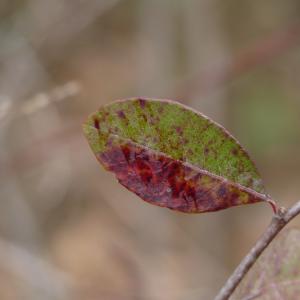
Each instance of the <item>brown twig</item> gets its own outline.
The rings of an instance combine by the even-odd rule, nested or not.
[[[289,209],[280,208],[277,214],[275,214],[270,224],[264,233],[256,243],[250,251],[244,258],[229,278],[216,297],[215,300],[224,300],[228,299],[232,295],[234,291],[241,281],[245,276],[249,270],[254,264],[262,253],[281,230],[287,224],[296,216],[300,213],[300,200]]]

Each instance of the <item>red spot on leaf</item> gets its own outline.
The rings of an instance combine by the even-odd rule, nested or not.
[[[182,135],[183,131],[184,130],[180,127],[176,127],[175,129],[178,134],[181,135]]]
[[[94,126],[98,131],[100,129],[99,122],[100,121],[96,118],[94,118]]]

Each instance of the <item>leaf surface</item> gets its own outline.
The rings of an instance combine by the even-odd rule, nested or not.
[[[107,170],[114,172],[119,182],[148,202],[173,209],[186,212],[197,212],[214,211],[236,205],[252,203],[267,200],[262,182],[255,166],[244,149],[226,130],[203,115],[185,106],[173,101],[165,100],[155,100],[135,98],[118,101],[102,107],[95,113],[90,116],[84,125],[84,131],[91,147],[97,158]]]
[[[272,300],[276,299],[283,300],[295,300],[300,298],[300,230],[293,228],[281,232],[280,234],[267,250],[263,253],[254,266],[249,272],[236,290],[231,299],[234,300]]]

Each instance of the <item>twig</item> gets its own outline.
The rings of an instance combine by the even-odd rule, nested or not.
[[[300,213],[300,200],[289,209],[280,208],[277,214],[275,214],[270,224],[264,233],[254,246],[241,262],[222,288],[219,293],[214,300],[224,300],[228,299],[232,294],[241,281],[262,253],[281,230],[287,224],[296,216]]]
[[[75,81],[70,81],[54,88],[48,92],[41,92],[37,94],[31,98],[24,100],[22,104],[14,105],[13,100],[0,94],[0,122],[7,117],[15,118],[21,115],[30,115],[39,111],[56,102],[64,101],[69,99],[75,96],[79,93],[81,88],[79,83]]]

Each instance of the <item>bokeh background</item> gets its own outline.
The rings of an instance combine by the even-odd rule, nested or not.
[[[0,296],[0,300],[187,300],[212,299],[227,277],[271,220],[272,212],[267,204],[256,204],[203,215],[185,215],[146,204],[117,183],[112,174],[107,173],[98,165],[82,133],[81,126],[87,115],[103,104],[116,99],[137,96],[176,99],[204,113],[229,129],[248,150],[260,170],[268,191],[281,205],[288,206],[300,198],[300,89],[300,4],[298,0],[275,1],[245,0],[88,0],[0,0]],[[300,222],[296,220],[290,226],[298,226]]]

